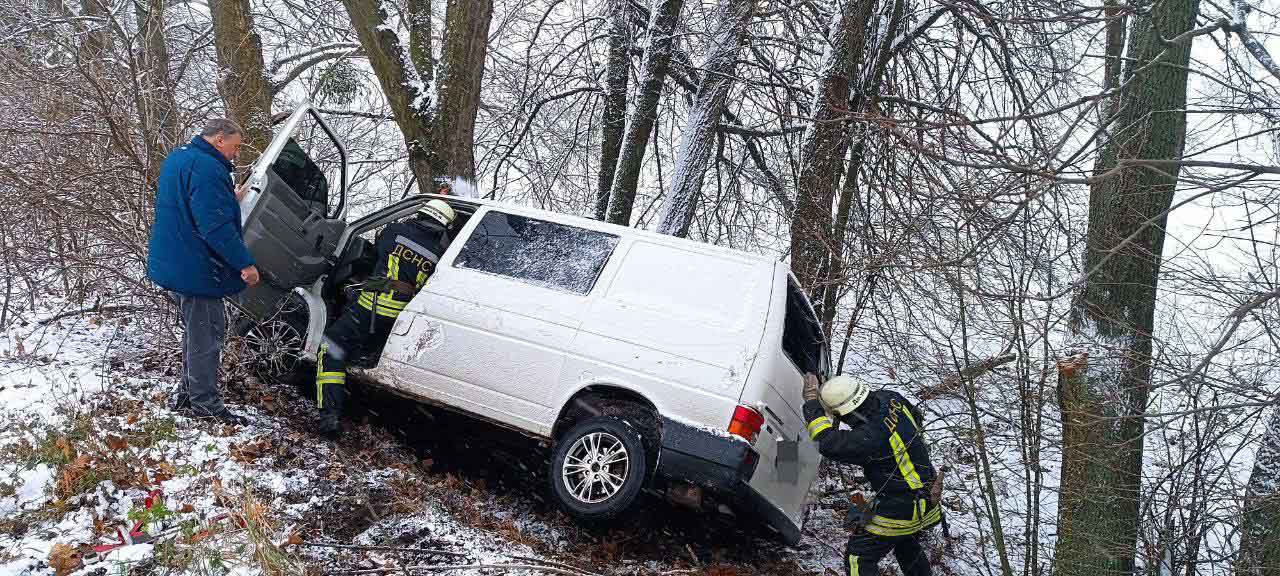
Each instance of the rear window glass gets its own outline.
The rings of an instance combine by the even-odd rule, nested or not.
[[[807,303],[801,290],[793,282],[788,282],[787,302],[783,338],[783,347],[786,354],[802,373],[813,373],[819,375],[825,373],[824,351],[825,345],[821,327]]]
[[[485,214],[462,248],[455,262],[456,266],[503,276],[538,286],[566,291],[584,295],[590,292],[618,242],[618,237],[610,234],[501,212],[492,211]]]

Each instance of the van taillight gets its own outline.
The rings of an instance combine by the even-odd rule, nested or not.
[[[737,406],[732,419],[727,431],[753,444],[764,423],[764,416],[757,411],[751,408],[743,406]]]

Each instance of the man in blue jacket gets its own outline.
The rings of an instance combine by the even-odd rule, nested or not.
[[[245,424],[247,420],[227,409],[220,398],[217,381],[221,350],[226,329],[223,299],[257,283],[260,277],[242,237],[241,214],[238,202],[242,193],[233,186],[232,173],[242,140],[242,130],[230,120],[214,119],[188,144],[173,151],[163,163],[158,183],[154,224],[149,245],[148,275],[156,284],[172,293],[177,299],[184,328],[183,349],[184,373],[174,404],[174,408],[192,411],[197,416],[215,418],[232,424]]]

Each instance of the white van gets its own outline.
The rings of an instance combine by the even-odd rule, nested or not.
[[[382,352],[365,360],[365,378],[406,397],[464,412],[543,440],[553,448],[549,474],[551,492],[567,512],[583,520],[608,520],[628,509],[645,486],[665,492],[673,502],[752,515],[769,523],[787,543],[799,542],[807,494],[817,474],[820,456],[806,436],[801,407],[802,370],[826,375],[828,355],[814,311],[782,262],[761,256],[581,218],[493,202],[436,195],[414,195],[355,221],[345,222],[345,168],[341,172],[337,198],[300,198],[272,166],[285,140],[307,114],[343,149],[316,113],[305,106],[293,115],[250,175],[253,190],[243,202],[245,238],[267,281],[241,295],[239,305],[258,320],[246,330],[269,348],[295,342],[304,357],[314,358],[325,324],[339,314],[347,297],[342,287],[362,280],[372,267],[372,232],[409,215],[433,197],[447,201],[459,213],[450,245],[427,284],[400,315]]]

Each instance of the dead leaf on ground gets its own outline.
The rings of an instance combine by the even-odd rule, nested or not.
[[[56,543],[51,550],[48,562],[50,567],[55,570],[55,576],[64,576],[76,571],[83,566],[82,560],[78,551],[74,548],[68,545],[60,543]]]
[[[123,438],[111,435],[106,435],[106,442],[109,448],[113,450],[120,451],[126,450],[128,447],[128,442]]]

